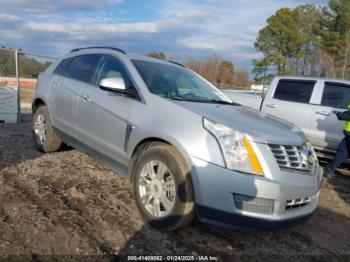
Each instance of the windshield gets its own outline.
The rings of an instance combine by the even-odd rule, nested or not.
[[[222,102],[231,103],[229,99],[219,91],[214,88],[204,80],[189,69],[183,68],[176,66],[160,63],[137,60],[133,60],[133,62],[138,71],[151,92],[157,95],[165,98],[197,102]]]

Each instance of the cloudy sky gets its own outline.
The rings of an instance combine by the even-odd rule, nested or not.
[[[251,69],[251,59],[259,56],[254,47],[254,42],[260,28],[264,26],[267,18],[273,14],[277,9],[284,7],[293,7],[302,3],[326,4],[328,0],[191,0],[56,0],[0,0],[0,46],[5,46],[13,48],[21,48],[28,52],[38,53],[58,57],[75,47],[97,45],[121,47],[127,51],[146,54],[151,51],[162,51],[179,61],[183,61],[190,57],[202,59],[209,55],[216,53],[227,59],[233,61],[235,65]]]

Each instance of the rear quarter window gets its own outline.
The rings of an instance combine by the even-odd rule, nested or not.
[[[312,95],[313,90],[315,86],[316,81],[309,81],[289,80],[280,80],[277,86],[273,97],[276,99],[293,102],[304,103],[309,103]]]
[[[55,74],[63,75],[65,71],[66,68],[72,60],[72,58],[67,58],[63,60],[57,65],[57,66],[54,71]]]

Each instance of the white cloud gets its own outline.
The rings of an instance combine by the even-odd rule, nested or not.
[[[154,33],[158,31],[157,23],[149,22],[151,23],[124,23],[114,24],[80,23],[46,23],[30,22],[24,25],[24,29],[51,33],[56,33],[71,34],[80,34],[93,37],[93,34],[100,34],[115,33]]]
[[[21,12],[25,12],[31,15],[35,14],[39,14],[56,13],[62,11],[88,11],[95,10],[104,6],[108,5],[119,4],[124,0],[95,0],[91,1],[87,0],[62,0],[58,1],[46,0],[0,0],[0,3],[2,12],[15,12],[13,13]]]
[[[18,21],[19,19],[18,17],[13,15],[2,13],[0,13],[0,21],[5,21],[3,22],[7,21],[9,22]]]
[[[205,49],[211,51],[217,52],[224,51],[231,51],[237,48],[250,46],[252,42],[247,40],[239,39],[232,39],[232,37],[221,36],[217,37],[219,36],[212,34],[210,35],[195,35],[179,39],[178,42],[181,46],[192,49]]]
[[[58,1],[53,4],[51,0],[16,0],[8,1],[0,0],[2,8],[0,15],[0,30],[5,45],[34,52],[44,52],[49,55],[62,55],[73,47],[92,45],[111,45],[120,47],[133,52],[146,53],[155,49],[177,57],[205,57],[215,52],[224,57],[231,59],[240,66],[251,66],[251,59],[260,57],[254,48],[254,43],[259,31],[266,23],[266,19],[278,9],[286,6],[293,7],[302,2],[298,0],[252,0],[248,1],[244,0],[187,0],[177,1],[165,0],[153,5],[159,16],[150,22],[143,22],[141,17],[139,22],[130,22],[126,11],[121,8],[106,11],[105,6],[122,2],[122,0],[102,0],[96,1],[82,0]],[[19,11],[29,14],[27,15],[16,15]],[[320,4],[318,0],[313,1]]]

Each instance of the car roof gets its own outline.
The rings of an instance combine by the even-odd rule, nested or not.
[[[314,77],[296,76],[277,76],[276,79],[281,80],[281,79],[290,80],[298,80],[315,81],[319,81],[321,80],[327,82],[341,82],[345,83],[350,84],[350,81],[342,79],[329,78],[321,77]]]

